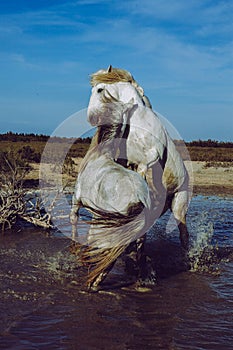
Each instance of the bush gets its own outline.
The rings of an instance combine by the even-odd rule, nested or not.
[[[18,150],[18,154],[20,155],[21,159],[25,160],[29,162],[33,162],[38,163],[40,162],[41,156],[39,152],[35,152],[35,150],[29,146],[25,146]]]

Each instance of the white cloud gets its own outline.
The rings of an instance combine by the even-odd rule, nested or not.
[[[2,24],[0,29],[1,51],[0,59],[3,64],[4,75],[9,74],[8,83],[18,87],[22,104],[26,101],[29,87],[38,88],[44,97],[52,101],[49,109],[60,110],[61,96],[64,96],[64,105],[67,109],[73,97],[74,105],[80,97],[80,105],[88,100],[89,87],[88,74],[110,64],[130,70],[135,77],[143,86],[148,95],[160,99],[165,106],[170,103],[175,105],[184,104],[183,109],[189,102],[207,106],[202,108],[205,113],[211,103],[222,105],[230,102],[232,54],[230,10],[232,5],[230,1],[184,0],[128,1],[82,0],[66,2],[46,9],[17,14],[0,15]],[[12,88],[4,89],[4,94],[13,94]],[[33,102],[36,110],[38,102],[36,98]],[[96,5],[95,12],[88,5]]]
[[[128,13],[135,14],[139,17],[142,15],[151,18],[155,18],[160,20],[173,21],[176,23],[184,23],[197,25],[201,23],[203,24],[210,23],[222,23],[226,22],[232,23],[232,15],[233,4],[231,0],[219,1],[197,0],[169,0],[165,1],[161,0],[144,0],[143,2],[139,0],[132,0],[125,2],[119,2],[119,7],[125,9]]]
[[[201,1],[197,0],[175,0],[177,1],[171,0],[164,1],[162,0],[155,0],[157,1],[149,0],[144,0],[143,2],[139,0],[129,0],[131,1],[123,2],[119,3],[119,6],[125,9],[129,12],[133,14],[140,16],[142,15],[154,18],[157,18],[161,20],[165,20],[188,21],[186,15],[192,13],[194,16],[194,10],[200,6]]]

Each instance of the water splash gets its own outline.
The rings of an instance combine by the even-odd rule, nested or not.
[[[195,217],[195,222],[192,222],[191,227],[191,233],[195,233],[195,237],[192,237],[192,246],[189,251],[189,257],[191,265],[191,271],[208,270],[208,266],[212,258],[213,252],[213,247],[211,243],[214,232],[214,225],[213,221],[210,221],[209,216],[207,212],[203,212],[199,217]]]

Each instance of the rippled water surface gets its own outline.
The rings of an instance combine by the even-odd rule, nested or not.
[[[4,276],[3,280],[1,312],[6,319],[0,338],[0,349],[24,350],[31,349],[76,349],[81,350],[104,349],[154,349],[232,350],[233,338],[233,204],[232,198],[196,196],[192,200],[188,215],[188,224],[192,240],[192,247],[190,251],[191,270],[189,269],[180,249],[177,230],[171,231],[172,221],[167,222],[168,216],[159,221],[149,233],[147,249],[157,268],[158,282],[154,289],[137,291],[130,286],[118,287],[116,283],[128,280],[122,274],[122,267],[120,262],[114,269],[107,280],[103,292],[89,294],[82,290],[78,269],[75,261],[64,248],[67,244],[67,239],[30,233],[31,244],[26,233],[19,233],[3,239],[5,243],[1,246]],[[20,241],[25,234],[28,239]],[[38,248],[32,249],[33,243]]]

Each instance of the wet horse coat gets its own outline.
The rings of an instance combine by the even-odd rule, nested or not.
[[[92,80],[93,86],[88,108],[88,120],[93,126],[97,124],[102,112],[103,104],[102,95],[109,96],[114,103],[127,103],[132,97],[134,100],[135,108],[131,114],[129,122],[129,130],[126,142],[126,152],[125,156],[130,164],[134,164],[140,174],[144,177],[148,169],[152,168],[152,176],[153,180],[150,186],[156,204],[153,214],[155,219],[164,213],[167,209],[171,209],[177,222],[180,232],[180,237],[182,245],[187,249],[188,243],[188,231],[186,225],[186,215],[190,199],[189,181],[189,177],[183,161],[172,140],[156,114],[152,110],[146,106],[143,89],[135,82],[130,81],[130,72],[126,77],[125,81],[121,81],[121,75],[117,77],[117,68],[114,73],[102,70],[94,74]],[[107,80],[108,73],[110,76]]]
[[[114,110],[115,106],[114,104],[101,111],[104,113],[99,117],[97,134],[91,148],[86,155],[82,162],[78,176],[73,202],[71,214],[71,221],[75,226],[78,220],[77,213],[80,207],[87,208],[94,215],[94,219],[90,223],[90,228],[88,236],[88,248],[82,252],[82,258],[90,265],[95,266],[88,278],[88,284],[90,288],[96,289],[101,281],[103,280],[117,258],[129,245],[132,242],[143,236],[148,227],[146,217],[151,205],[148,185],[144,179],[137,173],[121,166],[114,161],[124,127],[123,120],[132,109],[133,103],[121,104],[120,112],[118,103],[117,106],[117,114]],[[106,115],[109,123],[114,116],[114,125],[109,126],[103,125]],[[111,115],[108,114],[111,108]]]

